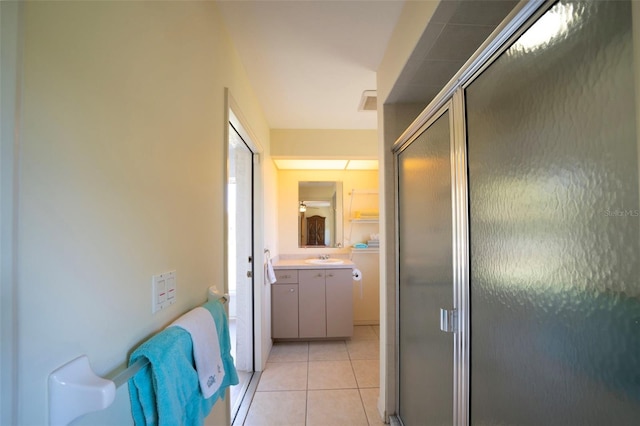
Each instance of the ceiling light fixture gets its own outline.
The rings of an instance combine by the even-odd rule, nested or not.
[[[378,160],[349,160],[345,170],[378,170],[379,166],[378,164]]]
[[[346,166],[348,160],[327,160],[305,159],[274,159],[276,166],[279,170],[343,170]]]
[[[327,160],[305,159],[272,159],[279,170],[378,170],[378,160],[369,159],[369,160],[358,159],[346,160]]]

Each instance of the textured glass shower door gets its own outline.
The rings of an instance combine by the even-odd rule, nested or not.
[[[450,112],[446,111],[425,129],[414,141],[398,154],[399,290],[399,417],[405,425],[451,425],[453,421],[453,334],[440,331],[440,308],[450,309],[453,305],[452,212]]]
[[[475,425],[636,425],[640,423],[640,269],[637,136],[635,119],[634,76],[630,2],[616,1],[564,2],[556,3],[466,89],[470,227],[471,385],[470,421]]]

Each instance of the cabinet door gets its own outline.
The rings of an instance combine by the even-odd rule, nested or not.
[[[273,284],[271,288],[272,290],[272,338],[298,338],[298,285],[294,284]]]
[[[326,314],[325,291],[325,270],[299,270],[299,333],[301,338],[326,337]]]
[[[275,271],[276,279],[276,283],[279,284],[294,283],[298,283],[298,271],[289,269],[276,269]]]
[[[326,271],[326,311],[327,337],[345,337],[352,336],[353,332],[353,302],[352,279],[352,269],[335,269]]]

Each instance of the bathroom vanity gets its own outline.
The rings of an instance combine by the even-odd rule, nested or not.
[[[302,259],[298,260],[282,260],[274,264],[276,282],[271,285],[272,339],[296,339],[347,338],[353,335],[353,304],[352,273],[353,263],[345,258],[340,264],[332,263],[329,258],[326,263],[314,264]]]

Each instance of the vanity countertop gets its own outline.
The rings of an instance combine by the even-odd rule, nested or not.
[[[350,260],[346,259],[341,259],[344,263],[336,264],[314,264],[305,262],[308,259],[283,259],[273,263],[274,269],[351,269],[354,267],[354,263]]]

